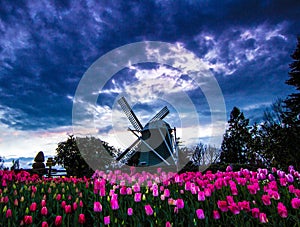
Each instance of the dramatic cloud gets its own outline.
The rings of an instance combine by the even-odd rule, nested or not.
[[[300,28],[299,17],[300,1],[294,1],[237,1],[196,1],[180,0],[171,2],[157,0],[136,2],[126,1],[41,1],[13,1],[1,1],[0,8],[0,156],[7,156],[7,152],[17,154],[22,146],[33,153],[46,147],[53,152],[57,143],[66,138],[71,129],[73,103],[85,100],[74,100],[76,89],[86,70],[101,56],[118,47],[135,42],[148,40],[168,42],[186,48],[204,61],[218,81],[223,93],[228,115],[233,106],[240,107],[248,117],[259,121],[266,106],[278,97],[286,97],[293,89],[284,84],[287,77],[288,65],[291,61],[290,56],[295,47]],[[167,102],[159,99],[163,90],[170,102],[175,103],[184,102],[180,93],[188,94],[195,106],[201,126],[200,138],[208,137],[211,123],[209,108],[203,90],[198,88],[188,74],[181,74],[178,69],[160,65],[145,66],[129,64],[128,68],[121,71],[101,90],[94,89],[91,95],[99,96],[96,106],[87,106],[92,113],[96,113],[95,120],[99,124],[98,133],[109,139],[109,134],[115,130],[112,126],[117,121],[122,126],[124,119],[120,110],[112,120],[111,113],[116,107],[116,99],[125,90],[137,114],[141,116],[141,120],[145,122]],[[190,118],[188,105],[182,105],[183,110],[178,111],[171,105],[174,113],[170,113],[168,120],[173,125],[179,124],[179,120],[184,121],[188,129],[194,120]],[[197,133],[193,132],[189,141],[195,142],[192,138]],[[41,134],[46,135],[39,140]],[[45,144],[53,144],[51,148]],[[122,133],[120,128],[116,133]],[[24,141],[14,143],[10,141]]]

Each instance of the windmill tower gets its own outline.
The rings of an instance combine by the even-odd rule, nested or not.
[[[125,151],[118,156],[116,160],[126,159],[130,159],[135,158],[138,166],[170,165],[174,164],[177,165],[178,155],[176,137],[176,128],[172,129],[168,123],[162,120],[167,116],[169,112],[168,108],[166,106],[159,111],[154,117],[149,120],[147,124],[143,127],[133,111],[124,97],[121,97],[118,102],[128,119],[131,123],[134,129],[129,129],[137,138]]]

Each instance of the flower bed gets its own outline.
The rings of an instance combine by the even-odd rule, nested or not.
[[[261,224],[276,226],[300,226],[300,193],[299,172],[290,167],[288,171],[260,169],[256,171],[250,171],[244,168],[234,173],[229,166],[225,172],[210,173],[191,172],[180,174],[162,172],[159,168],[157,173],[151,174],[146,172],[134,173],[134,168],[130,174],[119,171],[114,171],[107,174],[97,170],[92,179],[82,178],[47,178],[39,179],[37,175],[32,176],[26,172],[15,173],[11,171],[0,171],[0,223],[4,226],[17,226],[21,225],[42,226],[100,226],[104,225],[115,226],[184,226],[255,226]]]

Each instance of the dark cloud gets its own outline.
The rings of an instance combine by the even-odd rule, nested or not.
[[[133,42],[145,40],[154,40],[170,42],[180,42],[199,56],[205,58],[210,51],[217,49],[216,56],[208,59],[211,64],[218,63],[227,69],[219,72],[218,79],[225,96],[230,104],[235,102],[229,97],[243,95],[255,100],[251,95],[254,90],[257,96],[276,95],[284,96],[287,92],[284,83],[289,56],[295,46],[295,35],[299,33],[300,24],[299,17],[300,1],[294,1],[238,1],[186,1],[180,0],[170,3],[166,1],[50,1],[22,1],[0,1],[0,105],[19,112],[18,117],[9,111],[2,118],[2,122],[13,127],[23,129],[34,129],[54,127],[60,125],[69,125],[71,121],[72,104],[67,95],[73,96],[81,77],[91,64],[99,57],[105,53],[117,47]],[[278,34],[266,40],[264,31],[256,31],[256,36],[244,40],[240,40],[241,35],[248,29],[255,32],[255,27],[267,31],[278,28]],[[254,56],[254,60],[249,60],[246,51],[254,51],[257,47],[260,54]],[[104,105],[109,105],[109,100],[114,98],[116,94],[109,97],[103,95]],[[204,39],[205,35],[212,35],[214,40]],[[230,76],[224,77],[226,70],[232,72]],[[284,35],[286,39],[280,38],[279,33]],[[282,27],[277,26],[282,23]]]

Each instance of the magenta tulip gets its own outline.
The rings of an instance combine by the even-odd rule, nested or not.
[[[149,216],[153,215],[153,210],[151,206],[152,205],[147,204],[149,205],[145,205],[145,208],[144,206],[146,214]]]
[[[80,215],[79,213],[78,222],[80,224],[84,224],[86,220],[85,219],[85,215],[81,213]]]
[[[110,216],[105,216],[104,219],[104,223],[105,225],[109,225],[110,223]]]
[[[279,202],[277,208],[278,213],[280,217],[285,218],[288,216],[288,212],[286,207],[285,206],[282,202]]]
[[[100,202],[96,201],[95,203],[94,201],[94,212],[101,212],[102,210],[102,206]]]
[[[205,219],[204,211],[201,209],[197,209],[196,212],[198,219]]]

